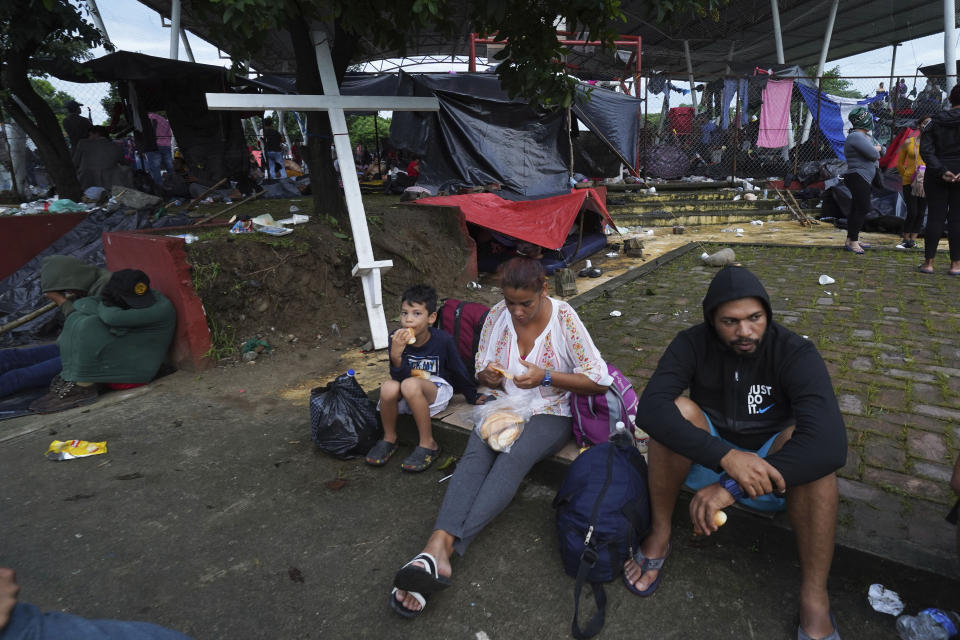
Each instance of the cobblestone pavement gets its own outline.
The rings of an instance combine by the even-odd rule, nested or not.
[[[839,472],[841,499],[837,542],[945,575],[957,575],[955,529],[943,519],[954,499],[948,484],[960,443],[960,315],[957,304],[960,281],[939,272],[933,276],[917,273],[920,254],[877,249],[859,257],[833,247],[733,245],[739,262],[756,272],[769,291],[776,320],[813,341],[826,361],[847,427],[849,446],[847,465]],[[581,307],[579,311],[604,356],[625,371],[639,389],[646,384],[666,346],[678,331],[702,321],[701,299],[716,269],[700,264],[701,247],[713,252],[721,245],[697,245],[687,253]],[[817,280],[822,273],[837,280],[824,287]],[[610,317],[612,310],[621,311],[622,317]]]

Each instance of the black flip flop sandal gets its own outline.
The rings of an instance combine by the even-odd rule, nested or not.
[[[401,568],[394,577],[394,586],[405,591],[414,592],[427,596],[447,588],[452,584],[450,579],[438,573],[437,562],[433,555],[425,552],[419,554]],[[426,568],[420,565],[416,563],[425,563]]]

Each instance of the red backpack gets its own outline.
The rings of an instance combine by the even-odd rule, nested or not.
[[[475,378],[475,355],[478,348],[481,330],[489,311],[489,307],[480,303],[464,301],[450,298],[443,301],[438,311],[436,327],[452,335],[459,354],[464,363],[471,378]]]

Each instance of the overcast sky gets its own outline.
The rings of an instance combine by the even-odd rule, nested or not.
[[[98,0],[98,5],[110,38],[119,49],[163,57],[169,55],[170,29],[162,26],[159,14],[135,0]],[[907,77],[908,86],[912,86],[917,67],[943,62],[943,35],[937,34],[903,43],[898,49],[894,75]],[[893,48],[889,47],[827,63],[828,68],[839,65],[842,75],[859,76],[889,75]],[[91,109],[94,122],[101,122],[106,116],[99,106],[99,99],[106,93],[106,85],[78,85],[56,81],[57,86],[74,96]],[[217,49],[189,33],[190,44],[196,61],[202,63],[229,66],[230,60],[221,59]],[[179,50],[180,60],[186,60],[187,56],[181,43]],[[105,50],[96,50],[95,56],[105,55]]]

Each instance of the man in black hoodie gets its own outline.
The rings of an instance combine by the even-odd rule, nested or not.
[[[756,508],[777,508],[778,495],[785,493],[788,515],[796,534],[801,568],[800,623],[797,639],[818,638],[840,639],[828,607],[827,580],[832,559],[838,500],[836,470],[844,466],[847,452],[845,429],[826,366],[813,344],[773,321],[768,294],[758,279],[744,267],[726,267],[713,278],[703,302],[704,322],[679,333],[668,347],[642,395],[638,409],[638,425],[649,433],[649,478],[653,524],[638,553],[625,564],[625,581],[633,593],[647,597],[659,586],[664,560],[670,551],[671,517],[680,488],[685,482],[697,491],[689,507],[696,534],[710,535],[718,529],[714,514],[739,499]],[[689,388],[689,398],[680,395]]]

